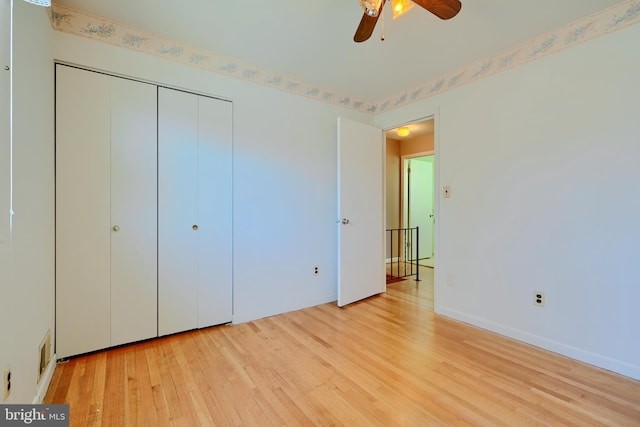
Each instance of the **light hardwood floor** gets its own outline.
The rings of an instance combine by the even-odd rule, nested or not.
[[[387,293],[340,309],[332,303],[242,324],[194,331],[76,358],[57,366],[45,403],[70,403],[71,425],[76,426],[252,426],[438,426],[527,426],[531,425],[610,426],[640,426],[640,383],[434,314],[431,269],[424,268],[420,285],[410,280],[389,285]]]

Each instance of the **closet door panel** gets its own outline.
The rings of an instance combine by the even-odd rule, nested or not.
[[[155,86],[111,76],[111,282],[111,346],[152,338],[157,335],[157,90]]]
[[[110,252],[110,182],[109,117],[110,77],[59,65],[56,68],[56,353],[60,358],[108,347],[110,343]]]
[[[197,97],[191,94],[159,87],[158,102],[158,169],[158,275],[158,331],[160,336],[182,331],[197,328],[198,287],[197,282],[198,267],[197,242],[199,231],[197,212],[198,172],[197,133],[198,106]]]
[[[201,226],[198,231],[199,298],[198,303],[198,328],[231,322],[232,318],[232,106],[230,102],[199,96],[198,156],[199,165],[198,190],[198,215]]]

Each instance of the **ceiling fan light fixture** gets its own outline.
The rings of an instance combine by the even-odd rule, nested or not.
[[[404,126],[397,129],[397,135],[401,137],[404,137],[409,135],[410,131],[408,126]]]
[[[366,14],[372,17],[377,17],[380,11],[382,0],[360,0],[360,5]]]
[[[392,0],[393,20],[401,16],[413,8],[414,4],[411,0]]]

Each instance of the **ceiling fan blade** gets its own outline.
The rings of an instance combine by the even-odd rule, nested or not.
[[[413,0],[413,2],[427,10],[435,15],[440,18],[444,20],[452,18],[457,15],[461,8],[461,2],[458,0]]]
[[[386,0],[383,0],[380,6],[378,15],[375,18],[365,13],[364,13],[359,25],[354,36],[354,42],[363,42],[369,39],[373,32],[378,19],[383,10]]]

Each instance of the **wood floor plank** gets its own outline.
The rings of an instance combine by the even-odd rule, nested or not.
[[[71,359],[56,368],[45,403],[70,403],[71,426],[338,426],[537,426],[640,426],[640,382],[433,314],[432,270],[424,268],[420,284],[410,280],[389,285],[386,293],[342,308],[328,304],[232,326],[228,325],[184,333]]]

